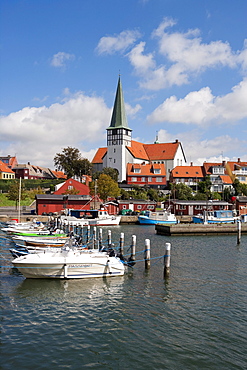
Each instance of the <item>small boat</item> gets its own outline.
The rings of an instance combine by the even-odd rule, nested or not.
[[[205,223],[203,224],[212,223],[233,223],[240,219],[238,218],[240,217],[235,216],[232,210],[215,210],[213,211],[205,211],[204,214],[199,214],[195,216],[193,216],[193,223]]]
[[[155,211],[155,212],[147,210],[143,215],[139,215],[138,218],[139,223],[142,224],[150,225],[163,224],[176,224],[179,222],[178,221],[175,215],[173,214],[168,210],[159,211]]]
[[[26,229],[20,230],[13,228],[3,228],[2,230],[6,232],[10,235],[16,235],[30,237],[37,237],[44,236],[55,237],[55,238],[59,237],[63,237],[67,236],[63,231],[63,230],[58,229],[54,231],[52,231],[48,229],[34,230],[36,229]]]
[[[67,216],[61,216],[61,220],[62,224],[76,225],[87,226],[114,226],[119,225],[121,219],[121,215],[109,215],[108,211],[105,209],[98,209],[100,210],[94,209],[95,210],[86,209],[76,210],[70,209]]]
[[[101,251],[97,249],[92,249],[88,250],[84,249],[66,247],[58,251],[52,251],[48,250],[41,253],[34,253],[25,255],[14,259],[11,263],[27,278],[44,278],[67,279],[77,279],[97,277],[119,276],[124,275],[125,269],[124,263],[115,255],[106,251]]]
[[[12,236],[12,239],[15,244],[19,246],[44,246],[44,245],[52,247],[53,246],[57,247],[59,246],[63,246],[69,238],[68,236],[61,237],[57,237],[43,236],[39,237],[29,236],[23,236],[16,235]]]

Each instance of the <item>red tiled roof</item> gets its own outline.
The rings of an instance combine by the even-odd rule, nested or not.
[[[177,141],[173,143],[145,144],[132,140],[131,142],[131,146],[126,146],[126,147],[134,158],[139,159],[146,161],[163,160],[167,160],[174,159],[178,148],[181,143]],[[107,148],[105,147],[103,148],[99,148],[96,153],[91,163],[102,163],[104,155],[107,153]]]
[[[247,167],[247,162],[229,161],[231,162],[227,162],[227,163],[229,166],[232,172],[233,171],[237,168],[246,167]]]
[[[223,183],[226,184],[232,184],[233,183],[229,175],[220,175],[220,177]]]
[[[154,165],[152,164],[140,164],[140,166],[141,172],[137,173],[133,171],[135,167],[134,168],[135,164],[128,163],[127,166],[127,175],[130,176],[151,176],[149,175],[155,176],[153,175],[162,176],[166,176],[165,165],[163,164],[159,164],[155,165],[155,169],[159,169],[161,170],[159,174],[154,174],[153,171]]]
[[[61,179],[65,179],[68,177],[61,171],[50,171],[57,177],[55,178]]]
[[[210,171],[211,167],[224,167],[224,168],[226,167],[221,164],[223,163],[212,163],[204,162],[203,165],[204,169],[206,174],[212,174],[212,171]]]
[[[6,164],[1,161],[0,162],[0,172],[9,173],[14,174],[14,173]]]
[[[103,162],[103,158],[107,152],[107,148],[105,147],[103,148],[99,148],[96,153],[92,161],[92,163],[101,163]]]
[[[144,144],[143,145],[148,156],[149,160],[153,161],[154,160],[167,160],[174,159],[175,156],[177,151],[180,144],[180,142],[176,142],[172,143],[168,143]]]
[[[148,161],[149,159],[146,152],[144,148],[144,144],[137,142],[132,140],[131,143],[131,147],[126,147],[130,152],[134,158],[136,158]]]
[[[173,178],[177,178],[175,177],[182,178],[192,177],[194,178],[198,177],[199,178],[204,178],[202,168],[201,166],[178,166],[171,170]]]

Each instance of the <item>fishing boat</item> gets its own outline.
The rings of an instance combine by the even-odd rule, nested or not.
[[[114,226],[119,225],[121,219],[121,215],[109,215],[108,211],[105,209],[98,209],[100,210],[95,209],[91,210],[92,209],[86,209],[76,210],[70,209],[67,216],[61,216],[61,220],[62,224],[68,225],[95,226]]]
[[[239,218],[240,217],[235,216],[232,210],[215,210],[213,211],[204,211],[204,213],[193,216],[193,223],[205,223],[203,224],[212,223],[232,223],[236,222]]]
[[[93,249],[88,250],[84,249],[66,247],[57,251],[49,250],[41,253],[29,254],[16,258],[11,263],[27,278],[77,279],[97,277],[119,276],[124,275],[125,269],[125,265],[115,253]]]
[[[156,211],[155,212],[147,210],[145,213],[138,216],[138,222],[141,224],[151,225],[162,224],[176,224],[179,222],[178,221],[175,215],[170,212],[170,210]]]

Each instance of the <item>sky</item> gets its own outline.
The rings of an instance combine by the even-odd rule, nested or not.
[[[91,161],[97,149],[106,146],[106,129],[109,125],[119,76],[122,83],[128,123],[132,131],[132,138],[143,143],[152,143],[158,138],[159,142],[172,142],[178,139],[182,144],[188,164],[200,165],[204,162],[220,162],[224,160],[247,160],[247,0],[241,0],[37,0],[0,0],[0,156],[17,156],[18,163],[28,163],[54,169],[54,156],[67,147],[79,148],[82,158],[87,158]]]

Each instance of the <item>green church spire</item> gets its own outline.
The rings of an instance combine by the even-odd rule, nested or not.
[[[125,109],[124,100],[123,94],[121,81],[119,76],[118,84],[117,89],[114,105],[111,121],[110,126],[107,128],[108,130],[116,128],[125,128],[131,131],[132,131],[128,126]]]

